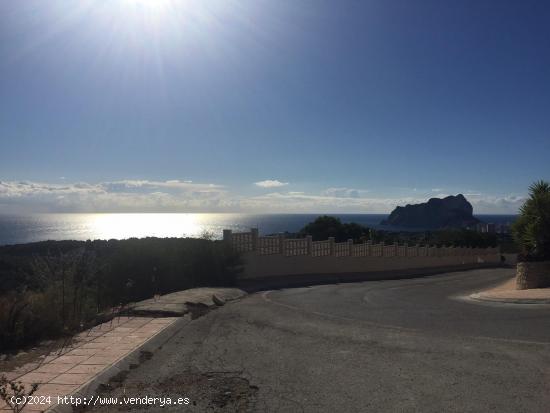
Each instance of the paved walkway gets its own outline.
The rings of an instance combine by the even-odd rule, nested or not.
[[[502,284],[489,290],[484,291],[473,294],[470,297],[474,299],[489,301],[509,303],[532,304],[550,304],[550,288],[542,288],[522,290],[516,290],[516,278],[513,277]]]
[[[38,383],[39,387],[34,395],[51,396],[51,404],[27,405],[23,411],[42,411],[52,407],[57,404],[58,396],[67,396],[75,393],[104,371],[139,347],[176,321],[178,317],[153,318],[149,317],[120,317],[99,325],[76,336],[68,346],[61,351],[49,355],[40,363],[32,363],[17,371],[5,374],[9,379],[22,382],[29,389],[32,383]],[[0,411],[12,411],[4,402],[0,400]]]
[[[4,373],[8,379],[19,381],[29,390],[33,382],[40,385],[34,394],[38,396],[51,396],[51,404],[27,405],[23,412],[47,410],[57,404],[58,396],[67,396],[77,393],[116,363],[125,358],[152,338],[174,323],[194,307],[201,306],[206,308],[222,305],[226,302],[240,298],[246,295],[244,291],[234,288],[196,288],[168,294],[154,299],[145,300],[135,304],[133,310],[138,317],[119,317],[77,335],[60,351],[50,354],[39,363],[29,363],[14,371]],[[4,402],[0,400],[0,411],[11,411]],[[163,314],[161,318],[155,317]]]

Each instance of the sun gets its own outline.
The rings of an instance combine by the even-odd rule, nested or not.
[[[126,3],[130,5],[143,7],[156,8],[162,8],[167,7],[168,3],[172,3],[172,0],[122,0]]]
[[[122,0],[123,5],[123,9],[130,9],[126,11],[137,13],[144,13],[156,15],[166,15],[172,10],[177,7],[182,7],[182,5],[190,6],[191,1],[160,0]]]

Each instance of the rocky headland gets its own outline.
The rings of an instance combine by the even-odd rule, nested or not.
[[[473,216],[473,207],[461,193],[455,196],[449,196],[442,199],[438,198],[431,198],[425,203],[416,204],[396,207],[387,219],[381,222],[382,225],[401,227],[434,229],[447,228],[459,228],[471,226],[481,222]]]

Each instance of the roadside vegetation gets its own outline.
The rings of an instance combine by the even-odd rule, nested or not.
[[[35,343],[40,340],[54,338],[73,333],[101,321],[114,311],[123,309],[129,303],[174,291],[203,286],[233,286],[241,266],[239,256],[221,242],[208,239],[176,238],[145,238],[138,239],[99,241],[50,241],[0,247],[0,351],[14,349]]]
[[[311,235],[314,241],[326,240],[329,237],[334,237],[336,242],[343,242],[351,238],[355,243],[359,243],[370,240],[375,243],[379,243],[383,242],[389,244],[396,242],[400,243],[419,244],[427,244],[440,246],[475,247],[483,248],[488,247],[494,247],[507,237],[498,237],[497,234],[485,233],[464,229],[445,229],[433,231],[411,232],[399,232],[375,230],[355,223],[342,223],[341,220],[335,217],[325,215],[319,217],[312,222],[306,225],[299,231],[298,235],[304,237],[307,235]]]
[[[550,183],[542,180],[531,185],[529,189],[529,197],[520,209],[520,213],[519,217],[512,227],[514,237],[520,248],[520,261],[543,261],[550,260]]]
[[[38,384],[35,383],[27,387],[19,381],[9,380],[3,375],[0,375],[0,398],[11,411],[15,413],[18,413],[24,409],[27,404],[31,401],[31,396],[35,393],[38,388]],[[20,400],[20,403],[16,403],[15,400]]]
[[[330,237],[334,237],[336,242],[343,242],[352,239],[356,242],[360,242],[369,239],[371,230],[367,227],[354,223],[342,223],[340,219],[330,216],[324,215],[317,218],[303,227],[298,234],[303,237],[311,234],[313,241],[324,241]]]

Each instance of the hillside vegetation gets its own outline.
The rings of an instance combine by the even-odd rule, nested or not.
[[[123,306],[130,302],[150,298],[155,294],[162,294],[194,287],[207,286],[226,286],[233,285],[240,270],[240,257],[221,242],[204,239],[180,238],[145,238],[138,239],[99,241],[51,241],[0,247],[0,350],[19,347],[46,338],[51,338],[76,331],[95,322],[100,312],[110,312],[113,307]]]

